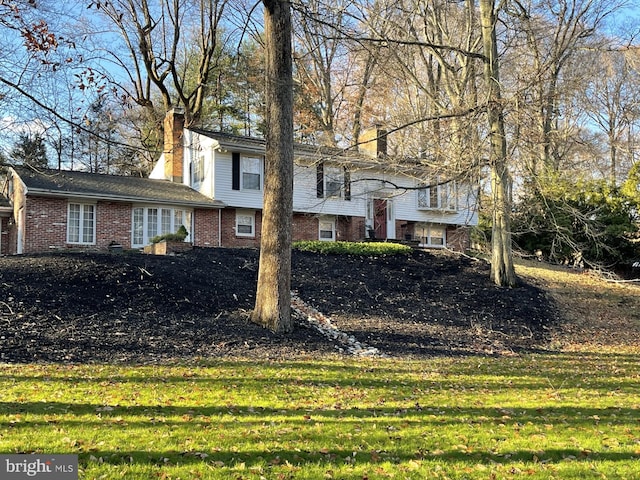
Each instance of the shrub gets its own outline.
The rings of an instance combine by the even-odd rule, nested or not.
[[[515,209],[513,219],[514,241],[524,250],[531,253],[539,249],[546,258],[558,261],[574,258],[576,254],[581,254],[588,263],[611,264],[633,258],[637,255],[637,247],[633,239],[638,235],[638,226],[636,222],[637,201],[619,188],[611,185],[605,180],[583,180],[563,177],[558,175],[543,179],[523,197]]]
[[[298,250],[305,251],[328,254],[339,254],[362,255],[366,256],[383,255],[408,254],[411,250],[410,246],[387,242],[328,242],[316,240],[314,241],[298,241],[293,243],[293,248]]]
[[[151,244],[160,243],[161,241],[174,242],[183,242],[186,238],[188,236],[188,232],[182,224],[176,233],[168,233],[156,236],[151,239]]]

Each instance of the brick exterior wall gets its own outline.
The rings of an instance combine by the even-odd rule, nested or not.
[[[364,217],[352,217],[340,216],[336,218],[336,241],[355,241],[362,240],[364,236]],[[293,221],[293,241],[310,240],[319,240],[319,217],[315,215],[303,214],[294,214]]]
[[[220,246],[218,234],[219,219],[221,214],[221,210],[201,209],[195,209],[193,213],[194,232],[193,244],[197,247],[213,247]]]
[[[23,253],[34,253],[46,251],[53,249],[79,249],[106,250],[111,242],[120,243],[125,250],[131,248],[132,226],[132,214],[133,204],[125,202],[106,202],[100,201],[95,204],[96,232],[95,245],[70,244],[66,242],[67,226],[67,217],[69,200],[42,197],[28,196],[25,206],[25,240]],[[218,226],[218,211],[209,209],[194,209],[195,230],[194,235],[194,245],[200,247],[209,247],[218,246],[217,230]],[[15,232],[9,232],[5,241],[8,243],[6,251],[3,243],[3,253],[17,253],[10,245],[16,245],[16,237]]]
[[[359,241],[365,239],[365,218],[363,217],[352,216],[352,217],[341,216],[337,218],[336,225],[336,240],[341,241]]]
[[[457,227],[455,226],[449,226],[446,230],[447,247],[455,251],[464,252],[470,248],[470,227],[464,226]]]
[[[292,225],[292,229],[293,241],[318,240],[319,234],[319,222],[318,218],[312,215],[300,214],[294,214]]]
[[[66,199],[60,199],[28,196],[26,200],[24,209],[25,213],[24,218],[24,246],[23,253],[34,253],[47,251],[51,248],[66,248],[66,233],[67,205],[68,203]]]
[[[413,239],[415,232],[415,222],[409,222],[402,220],[396,220],[395,223],[396,233],[396,237],[398,240]],[[408,235],[410,238],[405,237]]]
[[[252,247],[256,248],[260,246],[261,218],[261,211],[255,211],[256,233],[255,237],[249,237],[239,236],[235,234],[236,208],[227,208],[220,211],[222,216],[221,227],[221,236],[222,240],[221,245],[224,247]],[[310,240],[319,240],[319,216],[306,214],[294,213],[292,221],[292,231],[293,241]],[[338,217],[336,220],[336,239],[342,241],[355,241],[362,240],[364,236],[364,227],[365,221],[364,217]]]
[[[262,218],[261,212],[256,210],[255,213],[255,236],[249,237],[236,235],[236,208],[225,208],[220,211],[221,215],[221,246],[226,247],[259,247],[260,243],[260,237]]]
[[[101,249],[106,249],[112,241],[120,244],[126,249],[131,248],[132,226],[132,204],[119,202],[98,202],[96,206],[96,248]]]
[[[111,242],[119,243],[126,249],[131,247],[131,219],[132,204],[115,202],[96,202],[95,207],[96,233],[95,244],[90,245],[72,244],[66,242],[68,205],[70,201],[66,199],[60,199],[28,196],[25,206],[25,232],[24,253],[33,253],[47,251],[53,248],[58,249],[106,249]],[[84,203],[80,201],[76,203]]]
[[[470,228],[465,226],[446,226],[446,247],[455,251],[464,252],[470,248]],[[406,239],[405,235],[409,235],[413,239],[415,235],[415,222],[409,222],[401,220],[396,220],[396,235],[397,239],[402,240]]]
[[[59,249],[87,249],[106,250],[112,241],[119,243],[126,249],[131,248],[132,204],[123,202],[96,202],[96,245],[66,244],[68,199],[29,196],[25,204],[25,240],[23,253],[34,253],[48,251],[52,248]],[[255,225],[256,235],[252,237],[237,236],[235,232],[236,208],[226,208],[221,210],[201,209],[194,209],[194,221],[195,229],[193,237],[194,247],[259,247],[262,218],[260,211],[255,210]],[[364,239],[365,217],[351,217],[341,216],[336,218],[336,241],[358,241]],[[319,220],[318,216],[298,213],[293,215],[293,240],[317,240],[319,236]],[[459,251],[466,251],[470,245],[470,232],[468,227],[452,227],[447,227],[447,247]],[[17,225],[8,226],[8,218],[1,218],[0,238],[2,254],[14,254],[17,240]],[[405,233],[412,233],[412,224],[405,221],[396,220],[396,231],[399,239],[403,239]],[[219,224],[221,228],[219,238],[218,231]]]

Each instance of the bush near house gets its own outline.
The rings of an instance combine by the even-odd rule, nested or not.
[[[184,226],[182,224],[176,233],[168,233],[161,235],[156,236],[151,239],[151,243],[154,244],[159,243],[163,241],[170,242],[183,242],[189,234]]]
[[[317,240],[315,241],[300,241],[292,243],[293,248],[298,250],[305,251],[328,254],[362,255],[366,256],[381,255],[386,255],[407,254],[411,251],[411,247],[401,244],[386,242],[326,242]]]

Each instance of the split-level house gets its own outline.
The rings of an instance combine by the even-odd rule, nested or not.
[[[367,131],[361,138],[359,152],[297,144],[294,148],[293,209],[293,240],[357,241],[367,238],[417,240],[420,245],[431,247],[448,247],[462,251],[468,247],[470,226],[477,225],[477,185],[443,181],[430,177],[428,169],[417,162],[398,162],[386,155],[387,136],[378,127]],[[226,206],[219,211],[218,245],[226,246],[259,246],[263,197],[265,144],[263,140],[198,129],[185,129],[183,114],[174,110],[165,118],[165,150],[151,174],[151,178],[171,180],[187,185],[207,197],[216,199]]]
[[[185,127],[183,112],[174,108],[165,118],[165,140],[164,151],[148,179],[72,171],[36,170],[27,166],[10,167],[0,193],[0,254],[29,253],[72,248],[106,249],[114,243],[126,248],[143,248],[157,235],[176,232],[182,224],[188,231],[187,241],[198,247],[259,247],[263,198],[265,141],[260,139]],[[429,171],[418,162],[396,162],[386,155],[386,137],[380,129],[372,129],[361,139],[359,152],[297,144],[294,148],[293,240],[356,241],[365,239],[388,240],[412,240],[421,246],[462,250],[468,248],[470,227],[477,224],[477,186],[429,177]]]

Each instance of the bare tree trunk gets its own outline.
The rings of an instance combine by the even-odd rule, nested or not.
[[[507,155],[507,150],[501,94],[495,25],[496,19],[494,4],[494,0],[480,0],[480,14],[481,18],[484,58],[484,75],[489,91],[489,98],[487,111],[490,131],[490,162],[493,199],[492,252],[491,271],[491,279],[499,286],[515,286],[517,282],[513,261],[511,242],[510,220],[511,198],[511,183],[508,170]]]
[[[293,99],[291,21],[290,4],[285,0],[263,0],[264,8],[266,55],[266,148],[264,198],[261,237],[261,247],[255,307],[251,317],[253,321],[275,332],[288,332],[292,329],[290,300],[292,219],[293,177]]]

